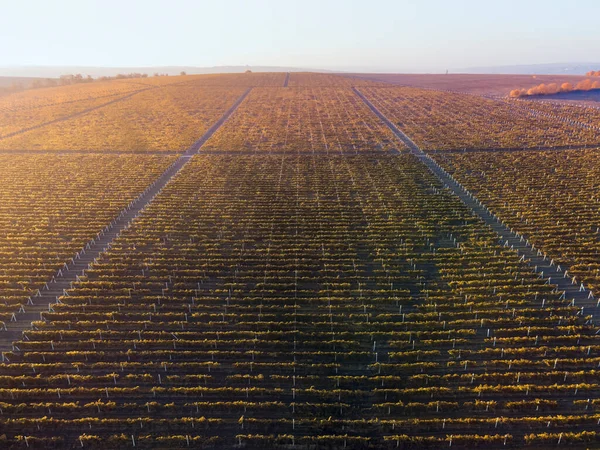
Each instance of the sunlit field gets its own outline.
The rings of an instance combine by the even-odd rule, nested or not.
[[[596,295],[600,295],[599,201],[600,115],[592,106],[512,95],[516,79],[497,77],[484,94],[476,81],[459,76],[450,81],[387,76],[301,72],[242,73],[125,78],[29,89],[0,96],[0,447],[9,449],[144,448],[420,449],[425,448],[586,448],[600,446],[599,342]]]

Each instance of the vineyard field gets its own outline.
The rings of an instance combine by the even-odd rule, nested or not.
[[[136,436],[145,425],[149,431],[159,425],[147,420],[154,411],[174,430],[229,446],[240,440],[256,444],[262,439],[310,441],[323,439],[344,442],[344,422],[351,420],[377,431],[381,443],[398,439],[393,432],[416,410],[420,418],[411,420],[411,429],[424,439],[437,438],[431,424],[441,412],[452,415],[452,432],[468,435],[477,408],[485,408],[490,426],[498,413],[520,407],[530,415],[523,424],[554,414],[555,430],[581,420],[579,404],[598,389],[592,376],[569,367],[571,359],[596,362],[595,330],[512,253],[496,244],[493,235],[427,173],[413,156],[372,155],[351,157],[250,156],[198,156],[112,247],[22,341],[15,343],[21,352],[7,355],[11,362],[4,376],[16,381],[0,391],[4,410],[19,406],[30,422],[10,424],[12,432],[23,432],[26,423],[41,423],[44,436],[78,443],[83,423],[88,434],[100,439],[118,439],[114,430],[125,428]],[[53,434],[53,422],[39,422],[49,412],[33,403],[45,401],[63,426]],[[503,424],[495,431],[517,440],[513,424]],[[566,402],[556,400],[575,388],[579,391]],[[137,418],[129,423],[120,418],[123,410]],[[543,297],[545,309],[535,313]],[[372,441],[360,433],[352,438]],[[267,436],[275,428],[282,436]],[[194,426],[206,430],[200,436]],[[378,416],[382,423],[368,422]]]
[[[221,74],[188,76],[187,80],[182,84],[209,87],[242,87],[246,88],[253,87],[282,87],[285,79],[286,73],[260,73],[255,73],[227,74],[228,73]]]
[[[123,151],[182,151],[186,149],[216,121],[235,101],[244,92],[244,88],[209,88],[178,85],[163,87],[157,90],[148,90],[84,115],[0,141],[0,149],[11,150],[25,149],[42,150],[100,150],[116,152]]]
[[[513,104],[476,96],[440,91],[403,87],[384,88],[372,87],[362,87],[358,89],[389,119],[412,138],[424,150],[506,149],[545,148],[592,145],[600,143],[600,138],[597,131],[544,116],[534,114]]]
[[[529,89],[542,83],[549,84],[554,83],[561,84],[569,81],[573,86],[587,78],[582,75],[509,75],[487,74],[451,74],[350,74],[345,76],[361,81],[366,81],[412,87],[474,94],[483,96],[504,97],[508,96],[510,91],[518,87]]]
[[[313,73],[296,72],[290,73],[289,84],[290,87],[323,87],[350,88],[357,85],[378,85],[379,83],[368,80],[354,79],[340,76],[336,74]]]
[[[353,449],[596,448],[600,446],[600,333],[596,295],[600,295],[600,145],[595,110],[574,105],[560,106],[396,85],[391,78],[302,72],[162,76],[30,90],[0,100],[0,449],[38,449]]]
[[[320,152],[325,153],[354,152],[378,150],[385,151],[403,147],[387,128],[369,113],[368,109],[349,88],[313,87],[299,88],[255,88],[230,121],[216,133],[203,149],[207,151],[295,152]],[[292,74],[290,78],[291,84],[296,76]]]
[[[600,110],[596,107],[592,107],[573,105],[566,103],[559,103],[544,101],[525,101],[517,103],[523,106],[547,115],[561,118],[565,120],[577,121],[588,126],[595,127],[597,131],[600,128]]]
[[[493,210],[512,228],[517,230],[530,241],[550,254],[557,263],[569,268],[571,276],[588,286],[596,293],[600,293],[600,243],[598,238],[600,219],[598,208],[599,187],[597,181],[600,164],[600,151],[596,149],[585,150],[524,152],[497,155],[484,153],[436,155],[441,164]]]
[[[0,98],[0,139],[4,139],[9,135],[25,129],[29,129],[58,119],[62,119],[92,108],[108,103],[145,88],[131,84],[118,83],[99,83],[93,86],[87,85],[67,86],[61,89],[55,88],[33,90]]]
[[[144,158],[131,155],[112,156],[73,154],[65,155],[38,154],[34,155],[0,155],[0,164],[3,169],[0,174],[0,263],[2,304],[0,304],[0,321],[10,320],[12,314],[31,297],[78,251],[103,228],[132,200],[141,192],[173,162],[174,157],[150,156]]]

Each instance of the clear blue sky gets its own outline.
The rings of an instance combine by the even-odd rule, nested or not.
[[[100,0],[0,0],[0,66],[34,65],[139,66],[175,65],[211,66],[220,65],[270,65],[338,69],[392,71],[438,71],[462,67],[560,62],[597,62],[600,58],[600,0],[594,0],[338,0]]]

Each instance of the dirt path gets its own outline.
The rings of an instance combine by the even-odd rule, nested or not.
[[[547,151],[554,151],[558,152],[578,150],[593,149],[597,146],[589,145],[577,145],[575,146],[557,146],[543,147],[545,146],[537,147],[513,148],[478,148],[458,149],[436,150],[427,150],[427,154],[433,155],[440,154],[474,153],[499,153],[522,152]]]
[[[28,150],[24,149],[20,150],[7,150],[0,150],[0,155],[12,154],[25,155],[64,155],[71,154],[87,156],[88,155],[103,155],[108,156],[131,155],[150,156],[148,155],[159,156],[171,156],[182,155],[185,150],[167,150],[163,151],[157,150],[151,150],[147,151],[139,150],[70,150],[67,149],[63,150]]]

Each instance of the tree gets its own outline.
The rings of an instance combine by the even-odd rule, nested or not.
[[[24,90],[22,83],[14,82],[12,84],[11,82],[10,90],[14,92],[16,92]]]

